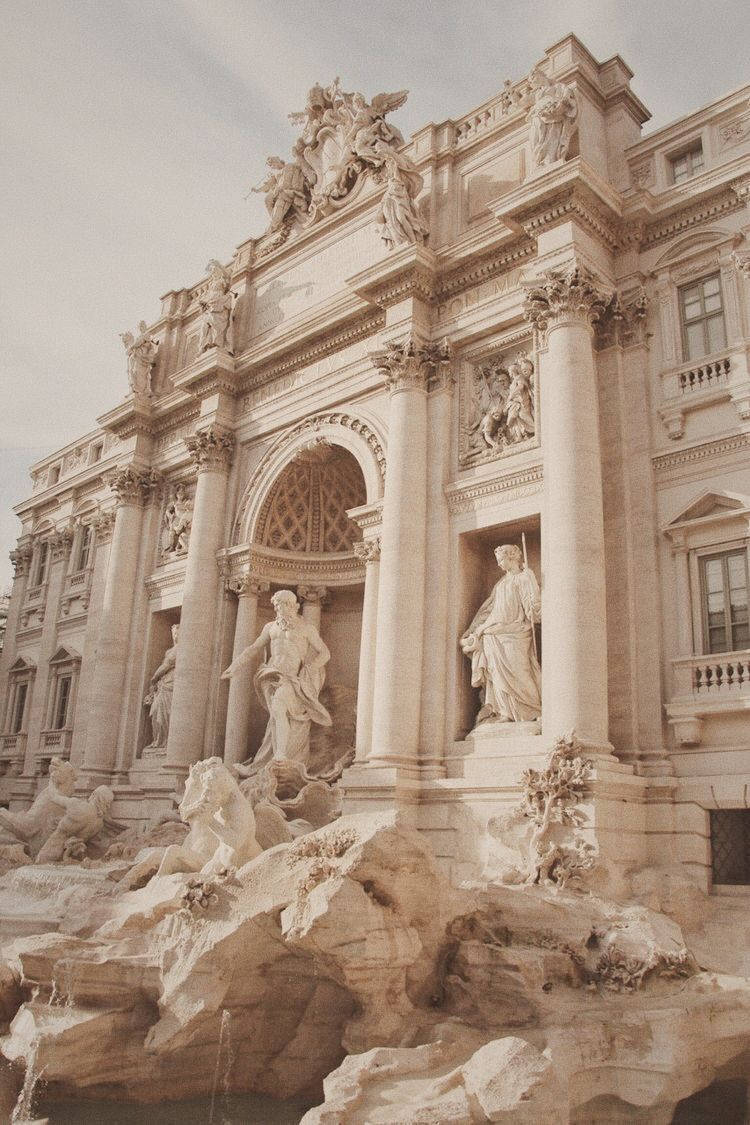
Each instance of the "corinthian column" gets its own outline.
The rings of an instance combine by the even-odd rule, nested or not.
[[[220,579],[215,557],[224,535],[227,479],[234,447],[234,436],[229,430],[213,425],[184,439],[197,469],[197,481],[192,525],[187,558],[170,724],[167,744],[166,767],[186,768],[202,757]]]
[[[88,702],[87,733],[83,762],[85,771],[96,774],[110,774],[115,767],[119,728],[124,698],[124,689],[129,653],[129,643],[144,507],[150,497],[157,478],[152,471],[143,472],[129,466],[116,471],[108,480],[117,498],[114,525],[99,623],[98,639],[94,656],[95,663]]]
[[[225,738],[224,757],[225,764],[230,765],[244,761],[248,756],[248,749],[253,692],[251,668],[230,679]],[[257,611],[259,594],[269,591],[270,584],[260,580],[247,573],[227,579],[227,588],[238,597],[238,605],[232,657],[233,661],[255,641],[257,633]]]
[[[323,602],[328,598],[328,590],[322,586],[300,586],[297,590],[298,599],[302,602],[301,611],[303,619],[310,623],[319,633],[321,628],[322,608]]]
[[[427,435],[427,382],[435,363],[435,348],[416,345],[411,339],[401,344],[392,344],[372,358],[384,376],[390,395],[388,458],[383,506],[372,746],[369,761],[392,765],[414,764],[418,761],[425,590]]]
[[[592,346],[593,326],[605,309],[608,296],[598,290],[589,271],[574,266],[564,271],[550,271],[527,291],[525,315],[548,342],[540,381],[545,490],[545,515],[542,528],[543,628],[542,718],[544,734],[550,739],[574,728],[581,739],[608,752],[608,732],[606,600],[602,482],[595,360]]]
[[[370,749],[372,734],[374,681],[375,672],[377,617],[381,538],[371,538],[355,542],[353,546],[354,552],[366,565],[365,573],[357,699],[356,734],[356,761],[361,762],[367,758]]]

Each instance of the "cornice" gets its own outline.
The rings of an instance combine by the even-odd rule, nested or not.
[[[436,303],[441,303],[475,286],[505,273],[535,257],[536,247],[534,240],[525,236],[508,245],[507,240],[502,248],[495,248],[489,252],[475,254],[470,260],[452,268],[448,257],[441,259],[441,266],[444,271],[439,277],[435,292]]]
[[[447,485],[444,490],[450,513],[455,514],[473,511],[494,504],[503,493],[509,499],[541,492],[543,485],[543,468],[541,464],[534,464],[510,472],[479,480],[475,479]]]
[[[246,394],[321,359],[344,349],[360,340],[376,335],[385,325],[385,313],[379,309],[377,312],[370,311],[336,331],[320,333],[317,337],[284,354],[279,358],[267,364],[243,374],[242,390]],[[251,408],[252,403],[242,402],[242,413]]]
[[[643,252],[674,236],[701,224],[742,209],[746,205],[743,196],[744,180],[735,183],[723,184],[715,191],[699,200],[673,210],[663,217],[658,217],[646,225],[641,245]]]
[[[277,551],[259,546],[245,547],[219,551],[217,555],[217,564],[222,575],[229,580],[249,572],[256,581],[268,582],[290,587],[306,586],[311,587],[330,586],[339,587],[363,583],[365,576],[365,563],[354,552],[343,554],[315,554]]]
[[[655,472],[663,472],[676,467],[697,463],[704,460],[728,454],[750,450],[750,432],[740,432],[716,440],[654,456],[652,462]]]

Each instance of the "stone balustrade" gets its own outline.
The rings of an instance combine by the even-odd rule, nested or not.
[[[712,696],[721,697],[735,695],[747,695],[750,699],[750,649],[724,653],[698,656],[677,659],[672,662],[676,695],[680,696],[695,695],[705,697]]]
[[[0,736],[0,776],[17,776],[22,773],[27,740],[27,734],[23,732],[4,734]]]
[[[727,381],[731,366],[730,356],[725,356],[717,360],[710,360],[698,366],[684,367],[678,370],[677,377],[681,392],[685,393],[697,390],[711,389]]]

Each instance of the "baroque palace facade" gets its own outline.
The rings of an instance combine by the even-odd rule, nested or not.
[[[631,71],[618,55],[600,64],[573,35],[550,47],[532,73],[462,118],[425,126],[406,143],[387,118],[406,94],[365,99],[333,85],[311,89],[291,161],[270,158],[265,192],[270,227],[191,287],[168,292],[157,320],[123,336],[131,391],[86,435],[32,467],[32,495],[15,509],[21,522],[0,676],[0,803],[16,811],[27,807],[44,783],[51,758],[71,759],[81,792],[109,784],[120,822],[141,822],[170,810],[192,763],[215,754],[233,766],[251,758],[263,741],[267,718],[249,673],[220,677],[274,617],[271,595],[290,588],[330,653],[321,699],[333,725],[312,731],[344,769],[338,787],[346,812],[396,806],[424,833],[457,882],[491,863],[491,824],[517,793],[521,771],[544,760],[554,740],[573,729],[593,762],[588,832],[603,855],[634,864],[668,856],[687,865],[701,885],[750,883],[750,641],[747,606],[750,529],[750,86],[641,139],[649,113],[630,88]],[[488,675],[466,630],[499,576],[493,550],[504,543],[519,547],[542,592],[525,632],[541,665],[541,719],[531,703],[509,715],[479,692]]]

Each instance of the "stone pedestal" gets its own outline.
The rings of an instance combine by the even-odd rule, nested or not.
[[[254,669],[249,667],[230,680],[224,751],[224,761],[228,766],[244,761],[249,755],[249,743],[250,723],[254,694],[252,678]],[[233,661],[256,640],[257,633],[257,611],[259,594],[269,590],[269,583],[260,581],[247,574],[227,580],[228,587],[238,596],[238,605],[232,656]]]
[[[221,427],[211,426],[187,438],[186,443],[198,470],[193,519],[184,583],[179,645],[175,670],[174,690],[167,747],[166,768],[182,771],[203,756],[204,740],[220,578],[215,555],[223,542],[227,478],[234,446],[233,434]]]
[[[593,325],[606,307],[606,298],[597,288],[588,272],[574,266],[566,271],[550,272],[527,294],[526,315],[547,341],[541,376],[543,446],[545,471],[545,516],[542,527],[543,619],[542,715],[545,738],[550,745],[559,735],[572,730],[594,751],[609,753],[608,733],[606,600],[601,462],[595,365],[592,344]]]
[[[85,773],[95,778],[100,775],[109,776],[116,765],[119,722],[124,703],[124,690],[129,657],[129,645],[144,506],[150,497],[155,481],[154,474],[127,467],[117,472],[109,483],[117,496],[117,505],[101,613],[95,657],[95,669],[89,693],[87,735],[83,763]]]

